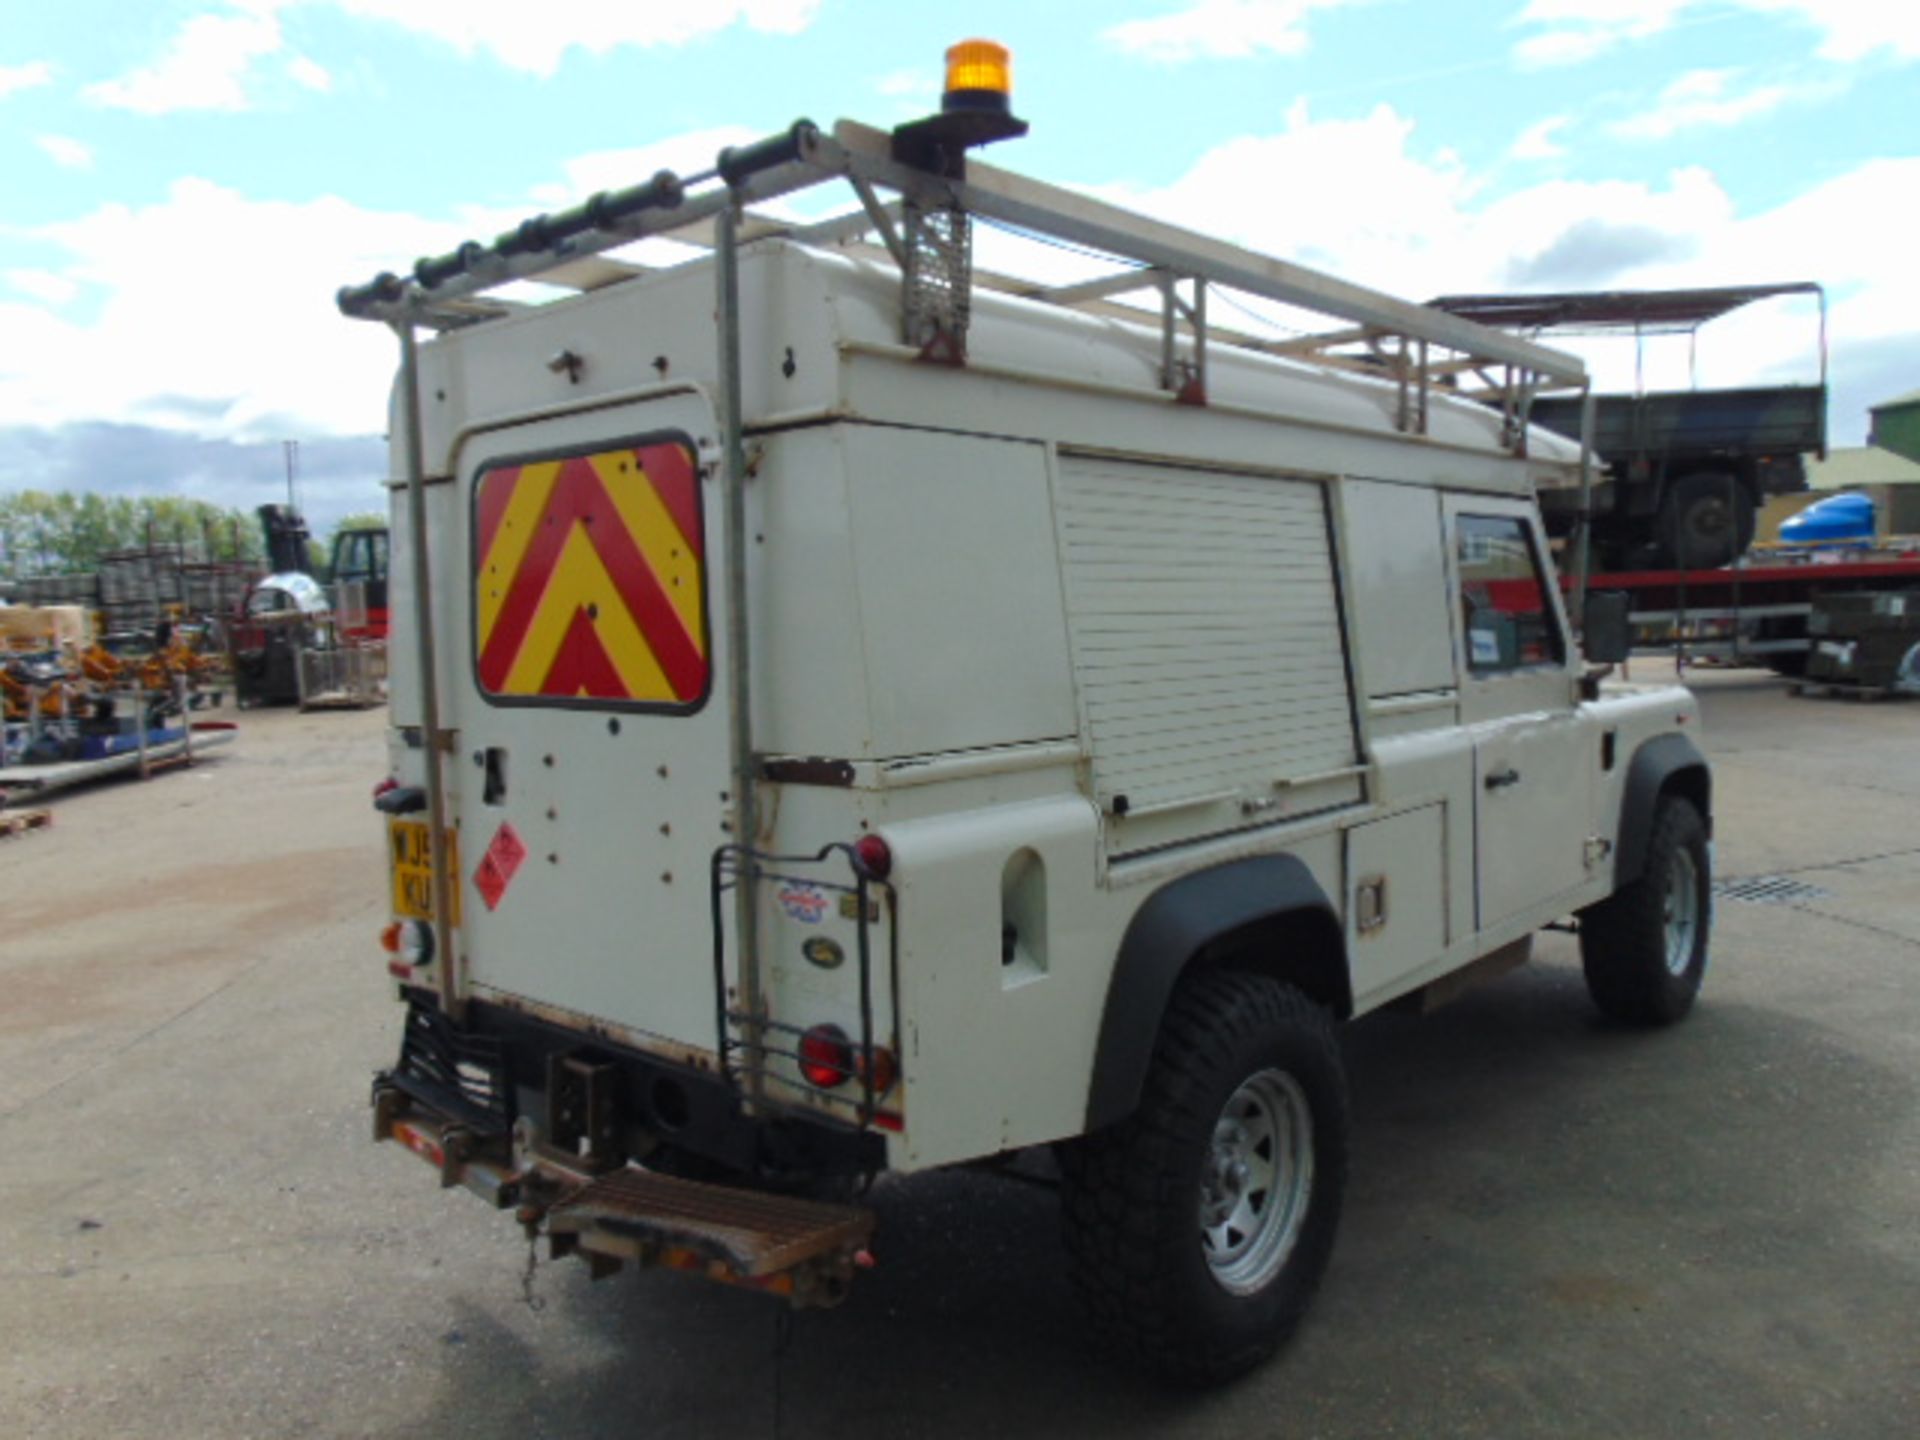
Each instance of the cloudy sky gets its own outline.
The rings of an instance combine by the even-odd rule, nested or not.
[[[698,169],[721,143],[782,128],[797,115],[896,123],[935,103],[943,46],[972,32],[1014,47],[1018,107],[1035,131],[993,159],[1417,299],[1468,290],[1627,287],[1816,280],[1830,291],[1836,440],[1858,443],[1869,403],[1920,385],[1920,279],[1910,218],[1920,186],[1920,27],[1895,0],[984,0],[956,8],[870,0],[176,0],[0,0],[0,485],[189,492],[232,505],[275,498],[283,486],[282,439],[301,440],[306,500],[316,522],[376,504],[391,338],[333,312],[335,287],[667,164]],[[1811,379],[1816,369],[1813,315],[1787,300],[1708,328],[1697,352],[1701,383]],[[1605,376],[1631,381],[1632,353],[1615,345],[1590,354]],[[1685,379],[1684,345],[1667,361],[1650,349],[1649,379]]]

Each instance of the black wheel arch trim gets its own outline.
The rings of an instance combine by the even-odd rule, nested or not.
[[[1712,832],[1711,773],[1705,757],[1688,736],[1667,733],[1645,741],[1634,751],[1624,783],[1616,847],[1615,889],[1637,880],[1644,872],[1648,844],[1658,800],[1677,777],[1685,777],[1682,783],[1690,798],[1697,801],[1710,837]]]
[[[1085,1128],[1089,1132],[1125,1118],[1137,1108],[1166,1007],[1176,984],[1190,963],[1211,943],[1246,927],[1307,913],[1339,943],[1342,986],[1346,984],[1346,960],[1337,910],[1307,866],[1294,855],[1277,854],[1244,858],[1183,876],[1160,887],[1136,911],[1122,940],[1108,988],[1090,1084]],[[1344,1016],[1351,1003],[1345,999],[1335,1008]]]

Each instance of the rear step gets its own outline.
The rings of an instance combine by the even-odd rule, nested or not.
[[[464,1185],[502,1209],[513,1207],[531,1235],[544,1221],[553,1258],[579,1252],[596,1280],[628,1264],[679,1270],[785,1298],[794,1308],[829,1307],[845,1299],[855,1269],[872,1263],[865,1249],[876,1223],[870,1210],[693,1181],[629,1166],[591,1177],[545,1156],[516,1169],[504,1135],[482,1136],[383,1083],[374,1092],[374,1138],[399,1142],[439,1170],[443,1186]]]
[[[711,1279],[781,1295],[797,1307],[834,1305],[845,1297],[855,1264],[862,1262],[875,1225],[872,1211],[709,1184],[628,1167],[593,1180],[552,1204],[545,1217],[554,1257],[581,1250],[598,1278],[626,1261],[700,1273]]]

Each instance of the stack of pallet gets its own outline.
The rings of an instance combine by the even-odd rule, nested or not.
[[[101,606],[110,632],[147,631],[156,626],[164,607],[180,603],[183,597],[182,572],[185,554],[178,544],[158,544],[143,549],[112,552],[102,557],[99,575]]]
[[[0,606],[0,650],[25,651],[68,649],[73,653],[83,650],[93,639],[90,611],[78,605],[55,605],[35,606]]]
[[[98,606],[98,576],[92,572],[83,573],[24,577],[0,583],[0,587],[18,606],[32,607],[73,605],[92,609]]]

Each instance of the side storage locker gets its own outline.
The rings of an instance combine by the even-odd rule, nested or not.
[[[1064,453],[1057,466],[1056,509],[1076,689],[1091,757],[1091,789],[1106,819],[1109,848],[1118,855],[1358,803],[1362,781],[1345,625],[1331,542],[1327,482],[1310,477],[1223,472]]]
[[[1353,827],[1346,832],[1346,928],[1355,1008],[1359,1010],[1405,975],[1439,957],[1446,948],[1444,805],[1437,803]]]

